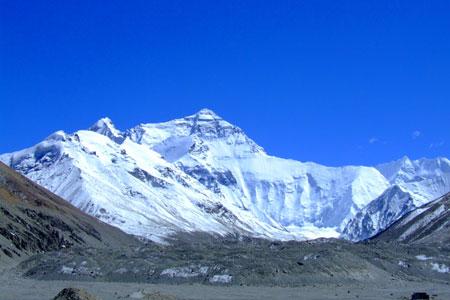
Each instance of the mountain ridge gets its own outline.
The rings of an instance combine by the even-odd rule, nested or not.
[[[141,235],[157,241],[174,232],[198,230],[221,234],[236,233],[274,239],[307,239],[319,237],[337,237],[342,233],[348,238],[349,225],[354,218],[392,186],[397,185],[411,194],[415,207],[439,197],[450,189],[450,162],[446,159],[406,161],[413,169],[397,161],[373,167],[359,166],[327,167],[311,162],[302,162],[270,156],[238,127],[229,123],[209,109],[204,109],[195,114],[166,122],[141,124],[124,131],[117,130],[109,118],[102,118],[87,130],[81,130],[69,135],[60,131],[50,135],[47,139],[31,148],[0,156],[2,161],[58,194],[83,210],[130,233]],[[366,238],[368,233],[374,234],[388,226],[407,211],[401,212],[377,224],[369,232],[362,227],[362,222],[353,222],[352,231],[361,233],[350,238],[356,240]]]
[[[405,214],[387,228],[371,238],[371,240],[378,241],[396,241],[414,244],[437,244],[448,245],[450,242],[450,192],[441,197],[411,211]]]

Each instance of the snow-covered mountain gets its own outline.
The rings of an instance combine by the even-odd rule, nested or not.
[[[417,207],[437,198],[449,192],[450,182],[450,161],[446,158],[427,159],[411,160],[407,157],[403,157],[402,159],[389,163],[379,165],[375,167],[389,180],[391,185],[397,185],[412,194],[414,199],[414,205]]]
[[[39,184],[45,187],[71,202],[75,206],[107,223],[118,227],[129,233],[146,237],[155,240],[180,230],[195,231],[210,231],[222,234],[235,231],[245,231],[245,228],[255,228],[258,234],[258,220],[253,224],[245,224],[224,207],[216,197],[197,181],[166,161],[157,153],[145,146],[137,144],[126,138],[120,145],[104,135],[89,131],[79,131],[69,136],[62,131],[51,135],[46,140],[31,148],[9,155],[2,156],[1,160]]]
[[[0,160],[89,213],[127,232],[159,241],[166,236],[177,231],[206,231],[220,234],[237,233],[276,239],[300,239],[320,237],[338,237],[343,230],[345,237],[356,240],[367,237],[367,222],[355,222],[353,218],[364,218],[364,214],[380,213],[387,218],[382,222],[371,221],[370,235],[383,229],[409,210],[397,210],[408,203],[407,197],[398,197],[398,190],[411,193],[414,206],[428,202],[450,190],[450,165],[447,159],[396,162],[375,167],[349,166],[336,168],[278,158],[269,155],[239,128],[227,122],[210,110],[204,109],[192,116],[156,124],[142,124],[122,132],[115,128],[110,118],[101,119],[88,130],[81,130],[71,134],[57,132],[39,144],[28,149],[0,156]],[[390,195],[398,203],[392,205]]]
[[[381,195],[370,203],[359,212],[358,212],[354,218],[349,221],[343,231],[343,237],[355,241],[361,240],[369,238],[379,232],[379,231],[388,227],[396,220],[402,216],[415,208],[413,197],[397,185],[390,187]]]
[[[359,212],[346,226],[343,231],[343,237],[350,239],[355,241],[368,238],[385,229],[405,214],[449,192],[450,188],[450,161],[445,158],[410,160],[407,156],[401,159],[393,162],[380,165],[376,167],[389,181],[391,187],[385,191],[382,195],[373,201]]]
[[[444,245],[448,245],[450,242],[450,193],[449,193],[410,212],[398,220],[386,230],[377,235],[374,239],[378,240],[389,241],[395,240],[403,242],[416,243],[431,243]]]

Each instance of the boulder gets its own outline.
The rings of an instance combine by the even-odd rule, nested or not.
[[[84,289],[72,288],[65,288],[59,292],[57,296],[52,299],[55,300],[99,300],[99,299],[90,294],[86,291]]]

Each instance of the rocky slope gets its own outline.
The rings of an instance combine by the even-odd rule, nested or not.
[[[136,239],[107,224],[103,223],[79,210],[64,200],[0,163],[0,263],[8,260],[26,256],[37,253],[80,246],[86,248],[92,247],[103,248],[116,248],[129,245],[138,244]]]
[[[440,198],[414,210],[405,215],[384,231],[372,238],[377,241],[397,241],[409,243],[424,244],[435,244],[450,245],[450,193]]]
[[[274,239],[308,239],[320,237],[337,237],[344,231],[344,237],[358,241],[382,230],[411,209],[432,200],[450,190],[450,162],[444,158],[414,161],[406,159],[376,167],[353,166],[328,167],[313,163],[306,163],[270,156],[238,127],[227,122],[210,110],[204,109],[191,116],[158,124],[141,124],[123,132],[117,129],[108,118],[101,119],[88,130],[81,130],[69,135],[59,131],[32,148],[0,156],[0,160],[67,200],[84,211],[127,232],[159,241],[178,231],[201,231],[220,234],[236,233]],[[389,192],[395,185],[412,197],[397,197],[395,192]],[[380,216],[380,220],[363,221],[375,213]]]

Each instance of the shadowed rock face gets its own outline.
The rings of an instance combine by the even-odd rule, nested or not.
[[[88,247],[108,247],[136,243],[133,238],[120,231],[85,214],[62,199],[15,172],[0,162],[0,261],[7,257],[12,258],[48,251],[63,249],[75,246]]]
[[[382,241],[396,241],[419,244],[435,244],[450,245],[450,192],[442,197],[412,211],[401,218],[383,232],[373,238],[373,240]]]

